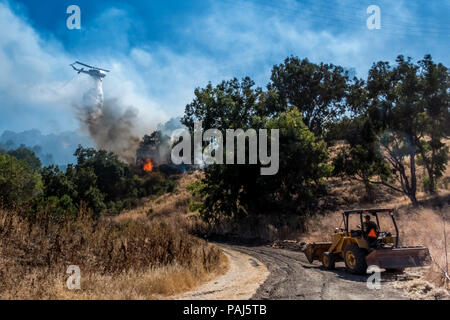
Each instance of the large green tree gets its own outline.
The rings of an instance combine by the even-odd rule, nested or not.
[[[316,138],[304,123],[301,112],[296,108],[288,107],[273,113],[273,106],[266,104],[274,102],[270,97],[273,92],[264,92],[259,88],[254,88],[254,83],[248,77],[240,81],[236,79],[225,81],[214,87],[210,84],[205,89],[196,89],[194,101],[188,105],[182,122],[192,131],[195,122],[202,120],[204,129],[218,128],[225,138],[225,129],[259,129],[263,128],[280,130],[280,165],[278,173],[272,176],[261,176],[261,163],[250,165],[215,164],[204,167],[205,175],[201,191],[205,201],[201,212],[206,219],[218,219],[223,218],[240,219],[247,216],[259,214],[305,214],[313,208],[316,200],[325,190],[323,178],[330,174],[332,168],[326,164],[327,156],[325,143]],[[224,145],[225,154],[230,151]],[[246,160],[250,157],[248,147]]]
[[[372,201],[375,199],[373,184],[382,184],[389,180],[391,174],[389,166],[385,160],[379,149],[378,136],[370,120],[366,116],[361,116],[348,123],[347,122],[344,138],[348,144],[344,145],[333,160],[334,168],[334,174],[340,176],[346,176],[363,183],[366,191],[367,200]]]
[[[413,63],[411,58],[399,56],[394,67],[387,62],[377,62],[370,70],[367,84],[368,96],[370,100],[368,111],[372,121],[377,124],[381,132],[381,143],[385,157],[392,167],[400,186],[388,185],[392,188],[402,192],[409,197],[413,205],[417,206],[417,159],[419,154],[429,173],[429,190],[434,191],[437,177],[441,176],[447,161],[447,150],[442,142],[442,138],[448,133],[449,120],[448,111],[448,70],[441,65],[435,65],[429,56],[417,64]]]
[[[269,92],[269,97],[268,101],[273,103],[271,105],[275,111],[284,111],[288,108],[297,107],[303,117],[303,121],[314,134],[319,137],[323,135],[325,127],[344,114],[346,107],[345,99],[347,95],[349,86],[349,79],[348,74],[342,67],[323,63],[315,64],[306,59],[301,60],[296,57],[288,57],[282,64],[274,66],[272,71],[271,80],[268,86]],[[270,96],[270,92],[274,92],[278,97],[278,99],[274,99]]]
[[[195,89],[195,98],[186,108],[182,123],[193,133],[195,122],[202,121],[203,128],[208,129],[214,128],[220,130],[225,138],[225,129],[236,129],[240,128],[246,130],[252,127],[256,130],[259,125],[253,121],[259,104],[262,90],[258,88],[254,89],[254,82],[249,78],[245,78],[241,81],[235,78],[228,81],[224,81],[214,87],[210,83],[204,88]],[[257,180],[260,174],[260,166],[228,165],[217,165],[206,166],[203,193],[205,197],[204,202],[203,216],[208,219],[214,219],[225,216],[237,219],[242,218],[250,212],[254,212],[258,206],[258,189]]]
[[[419,77],[421,88],[420,92],[423,111],[421,117],[423,136],[417,140],[417,144],[420,155],[420,159],[426,169],[428,176],[424,183],[426,190],[430,193],[436,193],[437,180],[443,176],[448,159],[448,148],[443,141],[443,138],[448,138],[450,131],[450,90],[449,71],[444,65],[434,63],[430,55],[427,55],[423,60],[419,61]]]
[[[290,108],[273,118],[266,118],[265,128],[280,130],[280,166],[278,174],[267,177],[259,177],[260,183],[270,196],[271,202],[295,214],[303,214],[306,212],[311,212],[316,207],[318,199],[326,194],[326,189],[325,178],[330,176],[332,172],[332,166],[328,164],[328,155],[326,143],[322,140],[316,137],[309,129],[303,121],[302,113],[296,108]]]
[[[260,88],[254,88],[255,83],[250,78],[246,77],[241,81],[235,78],[231,80],[222,82],[214,87],[210,83],[204,88],[197,88],[194,93],[195,97],[193,101],[186,106],[185,113],[181,122],[188,128],[193,130],[195,121],[203,121],[203,128],[215,128],[221,130],[242,128],[243,129],[249,128],[253,125],[252,118],[256,114],[258,106],[261,100],[262,92]]]

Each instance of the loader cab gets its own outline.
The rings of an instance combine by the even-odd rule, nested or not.
[[[368,239],[367,235],[370,230],[365,230],[364,216],[370,216],[372,221],[376,224],[377,228],[376,242],[371,245],[373,247],[398,247],[399,234],[397,225],[395,219],[393,209],[359,209],[355,210],[350,210],[343,213],[344,226],[343,230],[346,235],[352,238],[355,238],[367,241]],[[391,223],[390,227],[386,222],[381,226],[379,214],[386,214],[390,216]]]

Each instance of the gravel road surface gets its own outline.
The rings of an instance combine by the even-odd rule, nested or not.
[[[302,252],[294,251],[266,246],[248,246],[220,244],[230,261],[230,269],[226,274],[205,284],[193,291],[174,297],[176,299],[212,300],[233,299],[274,300],[278,299],[289,300],[367,300],[408,299],[400,290],[394,288],[394,283],[399,280],[397,275],[381,273],[381,290],[371,290],[367,288],[367,276],[351,275],[345,272],[343,263],[337,263],[336,270],[330,271],[323,268],[317,263],[309,264]]]

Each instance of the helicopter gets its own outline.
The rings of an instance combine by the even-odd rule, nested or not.
[[[78,74],[83,73],[87,74],[93,77],[102,81],[103,78],[106,77],[106,73],[107,73],[111,72],[108,70],[99,68],[88,65],[78,61],[77,61],[70,65],[74,70],[78,72]],[[75,65],[85,66],[77,68],[76,69]],[[86,71],[84,67],[85,67],[90,68]]]

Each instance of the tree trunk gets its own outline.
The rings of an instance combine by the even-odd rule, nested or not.
[[[424,148],[420,143],[416,144],[418,145],[421,156],[422,156],[422,160],[426,169],[428,175],[429,183],[426,187],[426,191],[431,194],[436,194],[436,185],[435,181],[436,181],[434,174],[433,165],[433,161],[435,156],[434,154],[434,150],[432,150],[431,159],[426,158],[426,153]]]
[[[417,199],[415,194],[408,194],[408,196],[413,206],[414,207],[418,207],[419,205],[419,203]]]
[[[436,185],[434,175],[431,171],[431,174],[429,171],[428,176],[429,177],[428,192],[431,194],[436,194]]]
[[[417,187],[416,167],[415,162],[416,148],[417,147],[413,146],[413,149],[410,155],[410,164],[411,182],[410,186],[409,195],[408,195],[414,207],[418,207],[418,202],[416,197]]]
[[[367,199],[370,203],[373,203],[374,199],[373,187],[372,186],[369,179],[365,178],[364,180],[363,178],[363,182],[365,186],[366,195]]]

